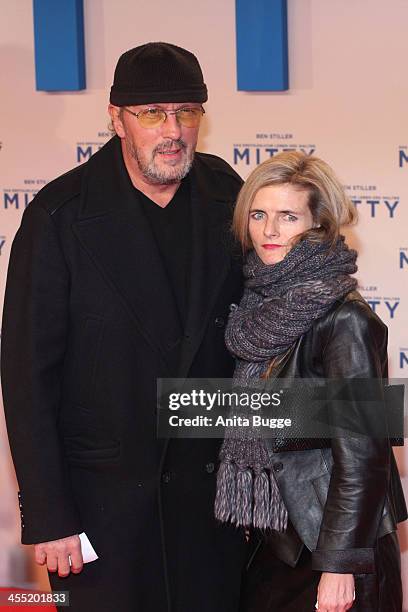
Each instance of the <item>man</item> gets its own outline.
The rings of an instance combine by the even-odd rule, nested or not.
[[[23,544],[35,544],[36,561],[47,566],[53,590],[69,590],[72,612],[235,612],[238,607],[240,576],[244,553],[244,539],[241,532],[218,525],[212,517],[219,442],[215,440],[161,440],[156,437],[156,379],[162,377],[230,377],[233,364],[224,347],[224,326],[231,302],[238,301],[241,291],[240,260],[232,254],[229,233],[232,206],[242,181],[227,163],[217,157],[194,152],[207,91],[197,58],[186,50],[167,43],[148,43],[122,54],[117,65],[108,108],[116,134],[92,159],[48,184],[27,208],[12,248],[4,308],[2,354],[3,393],[11,448],[19,483]],[[79,535],[85,534],[99,559],[83,564]]]

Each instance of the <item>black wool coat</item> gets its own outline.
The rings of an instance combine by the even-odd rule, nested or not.
[[[240,256],[234,255],[229,230],[233,205],[242,181],[229,165],[218,157],[197,153],[191,172],[192,256],[190,299],[186,325],[181,324],[172,290],[149,225],[139,205],[123,162],[119,139],[115,136],[90,160],[47,185],[26,209],[12,248],[6,290],[2,335],[2,384],[9,439],[19,484],[23,544],[39,543],[85,531],[100,558],[84,566],[82,573],[64,578],[50,576],[53,589],[71,590],[71,611],[168,612],[236,612],[238,605],[241,569],[245,552],[243,532],[216,524],[213,511],[219,440],[163,440],[156,437],[156,379],[160,377],[229,377],[234,365],[224,346],[224,327],[231,302],[239,302],[242,286]]]

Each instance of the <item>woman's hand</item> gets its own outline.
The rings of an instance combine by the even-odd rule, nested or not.
[[[318,587],[318,612],[344,612],[348,610],[352,607],[354,599],[354,578],[353,574],[344,574],[323,572]]]

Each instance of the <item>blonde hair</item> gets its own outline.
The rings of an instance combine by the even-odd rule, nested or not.
[[[234,234],[241,244],[244,252],[253,247],[248,230],[250,209],[257,192],[262,188],[273,185],[290,185],[297,189],[307,191],[309,195],[308,205],[311,212],[315,226],[298,237],[299,240],[304,238],[316,242],[321,242],[325,241],[334,244],[339,235],[341,226],[352,224],[356,221],[357,217],[356,209],[346,194],[341,183],[329,165],[318,157],[310,156],[300,152],[283,152],[267,160],[254,169],[245,182],[238,196],[233,219],[232,228]]]

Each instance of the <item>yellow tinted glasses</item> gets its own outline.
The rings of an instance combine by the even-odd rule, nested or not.
[[[191,128],[195,128],[199,126],[202,116],[205,112],[204,107],[195,108],[183,107],[174,111],[167,111],[161,108],[152,107],[140,111],[136,113],[126,107],[121,107],[126,111],[136,117],[140,125],[144,128],[156,128],[163,124],[166,120],[168,115],[174,114],[181,125]]]

